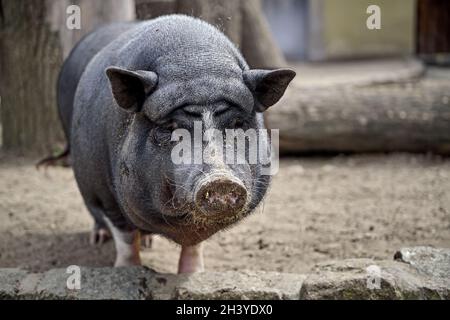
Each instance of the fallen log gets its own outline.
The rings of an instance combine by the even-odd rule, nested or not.
[[[280,128],[280,153],[331,152],[431,152],[439,154],[450,154],[450,78],[424,78],[403,83],[379,84],[362,86],[348,85],[341,85],[325,87],[302,87],[294,83],[285,96],[278,105],[271,108],[266,115],[266,122],[269,128]]]

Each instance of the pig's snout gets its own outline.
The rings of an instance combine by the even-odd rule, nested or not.
[[[209,175],[197,183],[194,194],[196,207],[205,215],[218,216],[233,216],[239,214],[246,205],[248,200],[248,196],[247,191],[243,183],[238,179],[232,176],[226,175]]]

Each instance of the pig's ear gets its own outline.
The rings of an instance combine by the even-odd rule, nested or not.
[[[248,70],[243,72],[244,81],[251,91],[256,100],[255,104],[257,112],[263,112],[268,108],[280,100],[289,84],[296,74],[295,72],[289,69],[264,70],[256,69]]]
[[[139,71],[132,71],[117,67],[108,67],[106,70],[106,74],[109,79],[113,96],[119,106],[124,109],[131,112],[136,112],[140,111],[146,98],[152,91],[156,87],[158,80],[157,74],[151,71],[137,70]]]

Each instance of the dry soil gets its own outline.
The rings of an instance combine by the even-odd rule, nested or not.
[[[207,270],[262,270],[292,272],[305,272],[317,262],[335,259],[362,257],[391,259],[395,250],[405,246],[422,245],[450,247],[450,159],[427,155],[391,154],[296,158],[282,159],[280,170],[263,205],[249,218],[230,230],[219,233],[207,241],[205,247],[205,261]],[[74,264],[92,266],[110,266],[115,258],[112,241],[98,248],[87,243],[92,221],[83,203],[70,168],[50,168],[46,171],[36,171],[33,165],[35,159],[14,157],[0,153],[0,267],[21,267],[35,272]],[[158,236],[152,248],[141,253],[144,264],[161,272],[175,272],[180,247]]]

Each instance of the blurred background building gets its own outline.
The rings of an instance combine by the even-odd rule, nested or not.
[[[364,58],[406,56],[418,54],[428,61],[448,62],[450,25],[450,2],[445,0],[381,0],[377,1],[369,0],[263,0],[263,8],[275,38],[286,57],[291,60],[302,60],[317,61],[341,59],[357,59]],[[367,8],[375,3],[381,10],[381,30],[369,30],[366,26],[366,21],[370,14],[366,13]]]

